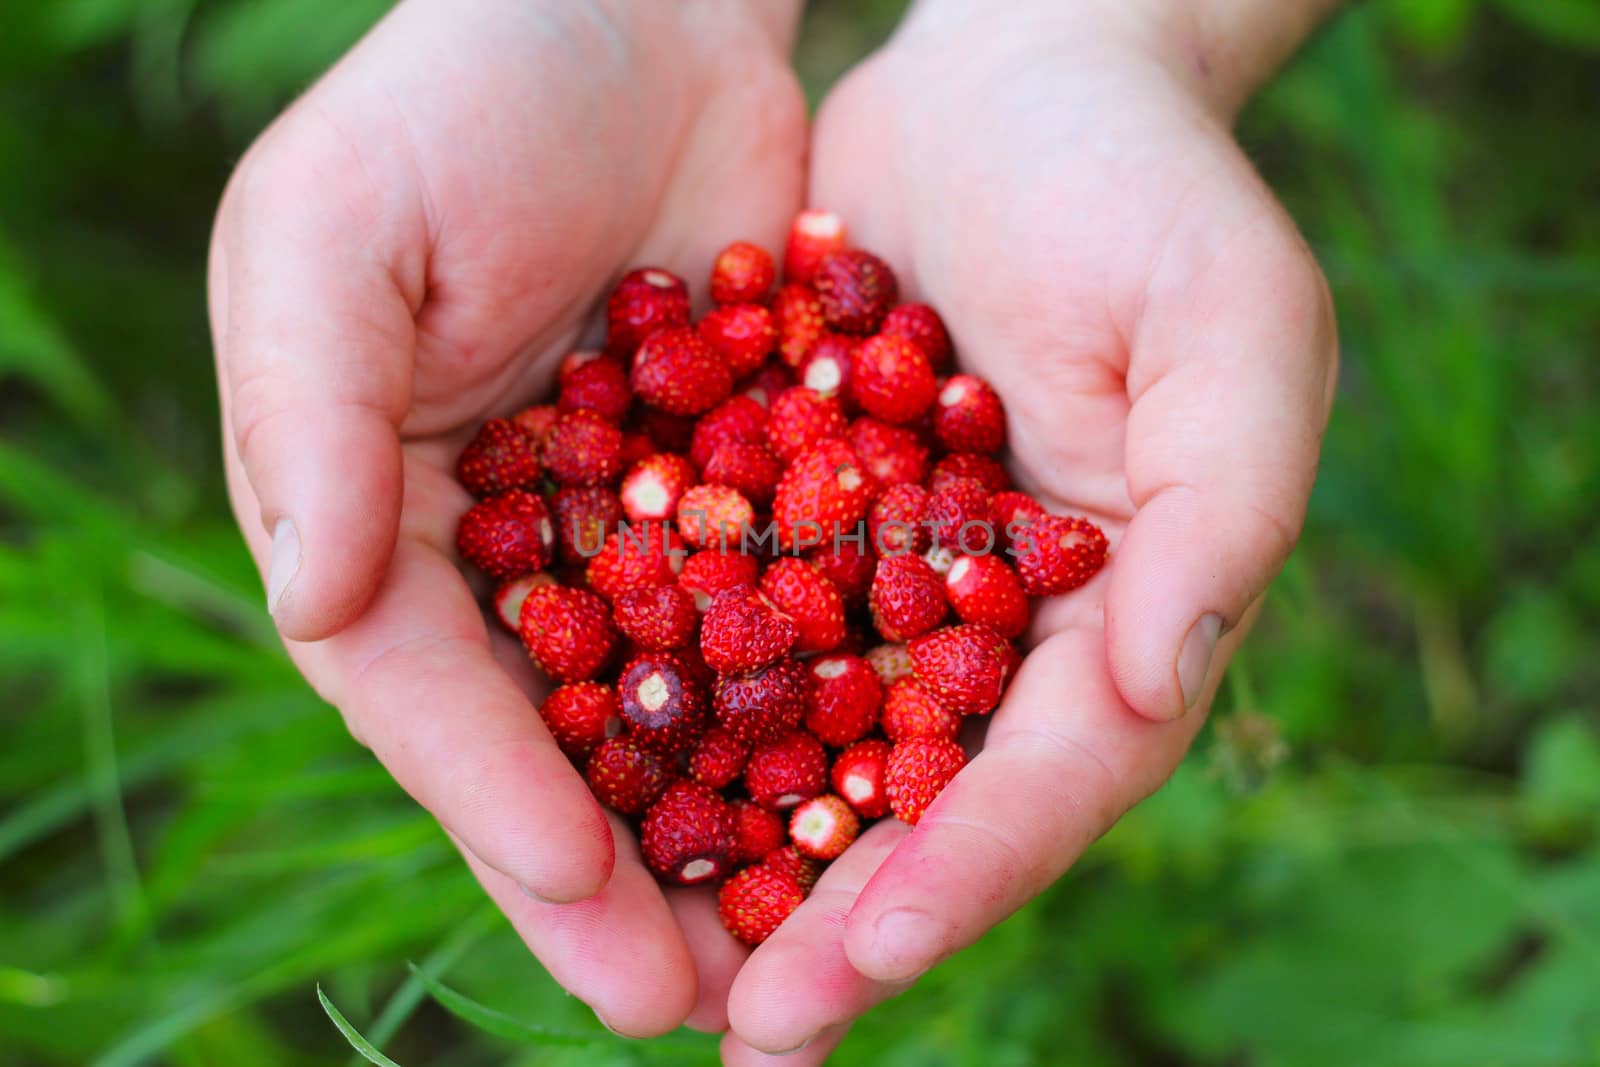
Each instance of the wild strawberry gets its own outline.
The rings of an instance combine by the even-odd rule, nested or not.
[[[714,790],[694,782],[680,780],[671,785],[646,814],[641,827],[640,846],[647,865],[657,876],[672,884],[693,885],[718,879],[731,871],[736,840],[733,812]]]
[[[652,451],[679,454],[685,453],[690,446],[696,419],[693,415],[672,414],[655,408],[646,408],[640,415],[639,424],[653,445]]]
[[[948,709],[963,715],[989,713],[999,701],[1009,676],[1016,664],[1016,652],[1004,638],[987,625],[969,623],[939,629],[909,642],[908,649],[913,665],[914,677]]]
[[[898,298],[898,283],[893,270],[880,258],[862,250],[846,249],[829,254],[820,261],[811,280],[828,326],[845,333],[867,336],[876,331]]]
[[[544,501],[538,495],[517,489],[476,503],[463,514],[458,524],[457,545],[463,559],[493,577],[504,580],[541,570],[551,562],[555,536],[554,528]]]
[[[689,774],[696,781],[715,789],[725,788],[737,779],[742,771],[749,753],[749,747],[730,730],[719,726],[709,729],[695,746],[689,757]]]
[[[634,816],[642,814],[661,797],[677,775],[669,757],[640,745],[633,739],[623,735],[605,740],[593,753],[585,770],[585,777],[591,791],[600,802],[625,815]]]
[[[748,745],[756,746],[769,744],[785,736],[799,726],[804,712],[808,685],[805,668],[796,660],[784,658],[762,669],[741,675],[724,675],[717,680],[714,698],[714,708],[718,723]]]
[[[790,284],[782,287],[778,292],[772,307],[774,321],[779,333],[779,352],[782,363],[791,368],[797,367],[824,333],[826,328],[821,305],[814,290],[808,286]]]
[[[873,417],[898,425],[909,423],[921,417],[933,405],[937,392],[937,382],[926,354],[913,343],[901,337],[878,335],[868,338],[858,349],[850,380],[850,397],[859,408]]]
[[[824,397],[805,386],[796,386],[779,395],[770,405],[765,429],[766,441],[773,453],[785,464],[791,463],[802,454],[826,440],[843,437],[849,427],[838,399]]]
[[[685,553],[681,539],[669,525],[656,522],[645,522],[608,534],[599,553],[590,560],[586,572],[589,584],[595,592],[611,601],[630,590],[674,583],[683,565]]]
[[[721,251],[714,261],[711,272],[710,289],[712,300],[719,305],[762,302],[769,293],[776,279],[776,268],[771,255],[764,249],[748,242],[733,242]]]
[[[678,504],[684,494],[697,483],[698,476],[690,461],[674,453],[655,453],[631,468],[622,480],[620,494],[622,507],[629,520],[637,523],[649,520],[660,522],[675,519]]]
[[[730,441],[718,446],[702,469],[704,480],[709,484],[727,486],[738,491],[753,504],[760,505],[771,502],[783,470],[781,463],[764,444],[752,444]]]
[[[545,440],[541,458],[547,471],[559,485],[579,487],[607,486],[614,482],[620,473],[622,434],[618,428],[594,412],[577,411],[561,415],[552,426]]]
[[[1000,545],[1007,548],[1011,547],[1022,529],[1031,525],[1046,514],[1045,510],[1033,497],[1021,492],[1010,490],[993,494],[990,503],[992,519]]]
[[[732,801],[730,805],[735,817],[735,862],[739,864],[753,863],[761,860],[770,853],[783,847],[786,836],[786,825],[781,817],[760,807],[749,800],[740,799]]]
[[[608,298],[607,309],[607,350],[624,358],[632,355],[634,351],[649,334],[659,328],[687,325],[690,315],[690,301],[686,284],[670,272],[657,268],[643,268],[626,273]]]
[[[885,486],[923,482],[928,470],[928,451],[915,431],[868,417],[859,417],[851,423],[847,439],[869,471]]]
[[[608,489],[596,487],[586,488],[569,487],[558,490],[549,500],[560,557],[568,565],[581,565],[601,550],[606,535],[617,529],[625,514],[618,497]]]
[[[859,339],[841,334],[828,333],[819,339],[798,365],[797,372],[800,383],[825,397],[846,396],[855,352],[860,343]]]
[[[727,443],[765,444],[768,413],[764,406],[745,396],[734,396],[699,418],[695,424],[688,456],[697,468],[704,469],[717,448]]]
[[[875,628],[889,641],[903,642],[928,632],[941,623],[948,609],[943,584],[938,574],[921,557],[908,555],[880,559],[869,595],[869,603]]]
[[[726,361],[692,328],[680,326],[658,330],[648,336],[640,346],[634,360],[630,381],[637,395],[647,404],[659,410],[676,415],[694,415],[710,410],[729,397],[733,379]]]
[[[884,693],[874,669],[862,658],[854,655],[830,655],[812,660],[809,665],[810,682],[804,726],[814,735],[830,747],[841,748],[862,738],[876,726]]]
[[[739,385],[738,390],[739,394],[750,398],[764,408],[768,408],[773,400],[783,392],[796,384],[793,374],[789,367],[781,363],[770,362]]]
[[[683,647],[693,640],[699,619],[693,597],[676,583],[631,590],[617,597],[613,606],[614,619],[620,631],[645,651],[669,651]]]
[[[756,584],[760,566],[754,557],[730,552],[725,553],[714,549],[693,554],[686,560],[676,583],[692,595],[698,612],[705,612],[719,593],[736,586]]]
[[[796,849],[806,856],[825,861],[837,858],[853,843],[860,831],[860,820],[851,806],[839,797],[829,794],[804,801],[795,808],[790,819],[789,830]]]
[[[965,753],[960,745],[953,741],[935,738],[916,738],[895,744],[890,754],[885,770],[885,790],[895,817],[914,826],[926,810],[966,763]]]
[[[934,431],[940,443],[950,452],[995,453],[1005,445],[1006,425],[1004,407],[997,393],[985,380],[969,375],[959,374],[951,377],[940,390],[934,410]]]
[[[851,531],[841,531],[837,537],[825,538],[824,542],[807,551],[804,557],[826,578],[833,584],[848,607],[864,601],[870,587],[876,564],[876,558],[854,535],[847,536]]]
[[[609,686],[592,682],[583,682],[559,687],[551,692],[539,709],[544,722],[563,753],[575,761],[586,760],[606,739],[620,735],[623,728],[620,705],[615,691]]]
[[[627,471],[649,457],[658,453],[659,447],[649,435],[641,431],[624,431],[621,444],[619,469]]]
[[[610,422],[620,423],[628,412],[632,399],[628,375],[620,360],[606,357],[588,361],[575,369],[562,380],[559,391],[557,405],[560,412],[569,413],[580,410],[589,410]]]
[[[457,479],[475,496],[487,497],[513,489],[536,488],[543,472],[537,456],[538,444],[534,436],[511,421],[503,419],[491,419],[482,426],[474,438],[461,453],[456,466]]]
[[[937,371],[949,362],[951,351],[951,342],[944,322],[935,310],[926,304],[908,303],[895,306],[887,315],[880,330],[883,334],[903,337],[918,345],[926,353],[933,368]]]
[[[865,658],[874,669],[883,685],[888,687],[901,678],[910,677],[912,670],[909,655],[905,645],[900,643],[882,643],[868,650],[865,654]]]
[[[843,640],[845,633],[845,611],[843,601],[834,585],[808,562],[794,557],[784,557],[774,562],[762,576],[759,588],[778,608],[793,620],[798,634],[794,649],[797,654],[821,652],[833,649]]]
[[[699,740],[706,727],[706,699],[684,662],[671,653],[646,653],[638,656],[625,665],[618,679],[618,690],[623,715],[631,727],[629,736],[642,745],[670,754],[686,751]]]
[[[948,573],[961,554],[956,548],[937,545],[932,545],[923,553],[922,558],[942,580]]]
[[[609,611],[601,599],[589,591],[552,584],[530,590],[524,600],[519,621],[519,632],[532,660],[547,675],[558,683],[582,682],[592,678],[609,657],[616,636]]]
[[[873,548],[882,558],[922,553],[930,546],[930,531],[925,522],[930,494],[918,485],[903,483],[891,487],[878,497],[868,515],[868,530]]]
[[[951,453],[936,463],[926,482],[926,487],[932,492],[937,492],[958,478],[970,478],[980,482],[990,495],[1005,492],[1012,488],[1009,476],[1002,465],[992,457],[975,453]]]
[[[761,945],[805,899],[805,891],[792,876],[757,863],[740,871],[723,884],[718,892],[718,913],[723,926],[738,940],[751,947]]]
[[[537,587],[555,583],[556,579],[547,572],[537,572],[500,583],[492,597],[497,616],[506,628],[515,633],[519,631],[521,606],[528,592]]]
[[[827,760],[822,744],[815,738],[801,731],[796,731],[775,742],[756,748],[747,762],[744,776],[745,786],[752,800],[767,810],[779,811],[791,808],[808,798],[819,795],[826,788]]]
[[[594,361],[614,358],[599,350],[586,349],[572,351],[563,357],[557,368],[556,383],[558,387],[564,386],[572,375],[581,368]]]
[[[993,551],[997,538],[992,523],[991,497],[981,483],[972,478],[954,478],[930,495],[926,505],[925,516],[931,536],[932,544],[971,554],[985,554]]]
[[[1108,543],[1106,537],[1097,526],[1083,518],[1044,515],[1016,537],[1012,549],[1023,590],[1032,596],[1050,596],[1068,592],[1085,584],[1105,565]]]
[[[715,548],[719,551],[738,551],[746,531],[754,520],[754,508],[736,489],[720,485],[698,485],[684,494],[677,509],[677,527],[685,542],[699,548]]]
[[[1016,639],[1028,627],[1029,601],[1015,572],[996,555],[964,556],[957,559],[945,577],[947,599],[963,622],[987,624],[1003,637]]]
[[[792,223],[784,254],[784,278],[791,282],[810,282],[818,265],[827,255],[847,248],[847,233],[842,219],[833,212],[809,209],[799,213]]]
[[[794,622],[753,586],[737,586],[718,595],[703,617],[700,644],[702,653],[708,665],[720,674],[742,673],[755,670],[776,661],[792,648],[799,634]]]
[[[777,536],[780,547],[785,550],[821,543],[845,530],[854,531],[865,516],[878,492],[877,482],[863,467],[848,445],[838,440],[826,441],[795,459],[781,480],[774,498],[773,517],[778,526]]]
[[[733,378],[741,378],[758,370],[778,344],[779,336],[772,314],[766,307],[747,303],[722,306],[708,313],[697,326],[700,336],[723,361]]]
[[[533,438],[538,448],[542,449],[544,441],[560,414],[555,405],[545,404],[526,408],[513,415],[510,421]]]
[[[889,686],[885,692],[881,718],[883,732],[890,741],[896,743],[918,737],[933,737],[956,741],[960,732],[962,716],[944,707],[926,687],[912,677],[903,677]]]
[[[762,866],[785,875],[795,880],[806,894],[810,893],[822,873],[823,864],[802,854],[792,845],[787,845],[768,852],[762,859]]]
[[[887,741],[870,739],[855,743],[846,749],[835,759],[830,776],[831,787],[863,818],[876,819],[889,813],[889,805],[882,778],[892,745]]]

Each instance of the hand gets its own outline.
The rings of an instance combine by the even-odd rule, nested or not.
[[[237,169],[216,220],[210,280],[230,489],[241,528],[267,580],[270,608],[298,666],[403,785],[453,836],[477,876],[554,976],[618,1031],[645,1036],[690,1022],[721,1030],[726,984],[741,958],[717,923],[709,894],[664,895],[549,737],[531,703],[540,685],[516,640],[488,625],[454,558],[454,525],[471,501],[453,479],[454,456],[479,423],[547,394],[557,360],[576,344],[597,301],[626,267],[661,264],[699,282],[719,247],[741,237],[776,247],[800,201],[805,145],[805,105],[785,60],[797,5],[766,0],[686,0],[676,3],[407,0],[261,137]],[[695,983],[696,958],[711,980]]]
[[[983,748],[914,829],[880,823],[828,869],[810,898],[749,960],[731,989],[725,1056],[733,1062],[815,1041],[786,1064],[820,1061],[856,1014],[905,988],[925,969],[974,940],[1058,878],[1090,842],[1170,775],[1199,728],[1226,662],[1298,535],[1333,391],[1335,320],[1313,257],[1229,135],[1224,92],[1208,93],[1161,30],[1118,5],[1051,5],[1038,16],[923,3],[888,47],[850,76],[825,104],[815,133],[810,201],[841,213],[857,242],[894,264],[905,288],[945,314],[961,364],[992,382],[1007,403],[1014,477],[1052,511],[1091,516],[1113,540],[1109,567],[1084,589],[1039,605],[1028,656],[989,725]]]

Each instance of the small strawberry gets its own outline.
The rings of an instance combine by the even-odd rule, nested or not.
[[[863,541],[851,535],[852,531],[841,531],[839,536],[809,549],[804,557],[825,577],[833,584],[848,607],[864,602],[868,592],[876,566],[876,558],[864,545]]]
[[[538,458],[538,443],[535,437],[510,420],[492,418],[482,426],[474,438],[461,453],[456,466],[457,479],[476,497],[487,497],[513,489],[531,489],[537,487],[542,471]]]
[[[890,809],[884,786],[884,773],[891,746],[889,742],[875,739],[856,742],[846,749],[835,759],[830,776],[831,787],[863,818],[876,819],[888,814]]]
[[[541,456],[546,470],[559,485],[581,487],[607,486],[613,483],[621,473],[622,433],[616,426],[591,411],[576,411],[561,415],[552,426],[545,440]]]
[[[684,563],[685,551],[681,539],[669,525],[657,522],[642,522],[608,534],[599,553],[590,560],[586,572],[588,583],[595,592],[611,601],[630,590],[674,583]]]
[[[885,692],[881,720],[884,734],[892,742],[896,743],[918,737],[935,737],[953,741],[958,738],[963,717],[944,707],[930,691],[913,677],[903,677],[889,686]]]
[[[560,413],[554,404],[545,404],[526,408],[513,415],[510,421],[532,437],[540,450],[544,442]]]
[[[937,545],[933,545],[921,556],[942,580],[947,574],[961,554],[956,548]]]
[[[878,257],[861,250],[846,249],[829,254],[818,263],[811,282],[818,296],[827,326],[848,334],[867,335],[876,331],[898,298],[899,291],[896,276],[888,264]]]
[[[975,555],[988,553],[994,550],[997,538],[992,522],[991,496],[981,483],[971,478],[954,478],[929,495],[925,515],[933,545]]]
[[[685,325],[657,330],[646,338],[635,355],[630,380],[636,394],[648,405],[666,413],[678,415],[696,415],[714,408],[730,396],[732,381],[728,363],[693,329]]]
[[[620,705],[615,691],[609,686],[592,682],[583,682],[558,687],[551,692],[539,709],[541,717],[563,753],[575,761],[585,761],[605,740],[619,735],[623,728]]]
[[[723,485],[737,490],[753,504],[760,505],[770,503],[781,478],[783,466],[764,444],[752,444],[730,441],[718,446],[702,469],[705,482],[715,485]]]
[[[720,674],[732,674],[753,671],[776,661],[792,648],[798,636],[796,625],[754,586],[737,586],[718,595],[703,617],[700,643],[701,651],[708,665]]]
[[[766,407],[746,396],[734,396],[697,419],[687,455],[697,468],[704,469],[718,447],[728,443],[765,444],[768,413]]]
[[[905,427],[895,426],[877,419],[865,416],[855,419],[850,426],[847,439],[869,471],[885,486],[923,482],[928,470],[928,450],[915,431]]]
[[[727,728],[718,726],[709,729],[695,746],[689,757],[689,775],[696,781],[715,789],[725,788],[737,779],[742,772],[749,753],[749,747]]]
[[[731,871],[736,840],[733,811],[714,790],[694,782],[680,780],[671,785],[646,814],[641,827],[640,846],[647,865],[658,877],[672,884],[693,885],[718,879]]]
[[[671,651],[685,646],[693,640],[699,617],[692,595],[676,583],[635,589],[617,596],[613,606],[614,619],[620,631],[646,652]]]
[[[709,608],[717,595],[735,586],[756,584],[760,566],[754,557],[735,553],[723,553],[714,549],[689,555],[677,579],[677,584],[692,595],[697,610],[703,613]]]
[[[556,579],[547,572],[538,572],[502,582],[497,588],[493,596],[493,601],[497,617],[507,629],[514,633],[519,631],[521,606],[528,592],[537,587],[556,583]]]
[[[752,800],[767,810],[778,811],[791,808],[808,798],[819,795],[826,787],[828,769],[825,751],[817,739],[802,731],[795,731],[778,741],[756,748],[747,762],[744,778],[746,788]]]
[[[686,751],[696,743],[706,728],[706,699],[684,662],[671,653],[646,653],[638,656],[625,665],[618,679],[618,690],[623,715],[630,725],[629,736],[642,745],[669,754]]]
[[[538,495],[517,489],[476,503],[463,514],[458,524],[457,547],[463,559],[495,578],[505,580],[541,570],[551,562],[555,538],[554,527],[544,501]]]
[[[720,887],[718,894],[718,913],[724,927],[740,941],[752,947],[762,944],[805,899],[805,892],[793,876],[758,863],[741,870]]]
[[[714,259],[710,279],[710,292],[713,301],[719,305],[761,302],[768,296],[776,280],[776,268],[772,256],[764,249],[752,243],[740,241],[726,246]]]
[[[769,744],[785,736],[799,726],[805,707],[808,683],[805,668],[797,660],[784,658],[769,666],[747,674],[722,676],[717,680],[714,698],[716,721],[747,745],[756,746]]]
[[[610,422],[621,424],[633,400],[627,372],[619,359],[603,357],[585,362],[563,378],[559,389],[557,405],[560,412],[567,413],[588,409]]]
[[[783,364],[791,368],[797,367],[826,330],[821,304],[814,290],[808,286],[789,284],[779,290],[772,306],[773,318],[779,333],[779,353]]]
[[[931,542],[929,527],[925,523],[930,495],[920,485],[903,483],[891,487],[878,497],[868,515],[868,530],[874,550],[883,558],[926,552]]]
[[[828,333],[819,339],[798,365],[797,372],[800,383],[825,397],[837,397],[846,395],[855,353],[860,343],[859,339],[842,334]]]
[[[698,485],[683,495],[677,510],[677,528],[686,543],[698,548],[714,548],[719,551],[738,551],[754,517],[754,509],[748,500],[735,489],[720,485]]]
[[[837,796],[827,794],[804,801],[795,808],[790,818],[789,832],[797,850],[806,856],[825,861],[837,858],[854,842],[860,831],[860,821],[856,813],[846,801]]]
[[[926,487],[932,492],[936,492],[958,478],[971,478],[981,483],[986,491],[992,494],[1006,492],[1012,488],[1009,476],[999,462],[992,457],[976,453],[952,453],[937,462],[926,480]]]
[[[928,632],[941,623],[947,612],[944,584],[939,575],[919,556],[908,555],[880,559],[869,595],[869,603],[875,627],[886,640],[903,642]]]
[[[599,350],[587,349],[573,351],[564,356],[558,366],[556,380],[558,388],[565,385],[571,376],[579,369],[594,361],[614,358]]]
[[[650,456],[658,453],[659,447],[649,434],[641,431],[624,431],[619,458],[619,469],[627,471]]]
[[[850,398],[862,411],[883,421],[898,425],[914,422],[932,407],[939,389],[927,355],[913,343],[901,337],[878,335],[869,338],[858,348],[850,380]]]
[[[585,776],[590,790],[601,803],[625,815],[634,816],[642,814],[655,803],[671,784],[676,774],[670,758],[638,744],[634,739],[624,736],[607,739],[595,750],[586,767]]]
[[[895,744],[885,767],[885,791],[895,816],[907,824],[915,825],[926,810],[966,763],[965,753],[957,742],[934,738],[916,738]]]
[[[1068,592],[1085,584],[1105,565],[1108,543],[1103,531],[1084,518],[1044,515],[1016,537],[1012,549],[1023,590],[1032,596],[1050,596]]]
[[[690,301],[686,284],[670,272],[656,268],[643,268],[626,273],[608,298],[607,307],[607,350],[623,358],[630,356],[649,334],[658,328],[687,325],[690,315]]]
[[[784,254],[784,276],[787,281],[806,283],[811,281],[818,265],[828,255],[847,248],[847,233],[842,219],[833,212],[809,209],[799,213],[792,223]]]
[[[933,415],[934,434],[947,451],[954,452],[994,453],[1004,447],[1006,439],[1006,418],[1003,405],[998,395],[988,382],[970,375],[960,374],[951,377],[939,391]]]
[[[786,825],[782,818],[744,798],[730,802],[735,817],[735,863],[742,864],[758,862],[770,853],[783,848],[786,838]]]
[[[653,445],[652,451],[684,454],[690,446],[696,419],[693,415],[674,414],[648,407],[640,414],[639,425]]]
[[[909,642],[908,647],[916,680],[928,689],[947,708],[960,714],[986,714],[995,707],[1016,664],[1016,652],[1004,638],[986,625],[966,623],[937,630]]]
[[[784,363],[770,362],[737,386],[739,394],[750,398],[764,408],[769,408],[773,399],[796,384],[792,371]]]
[[[697,326],[700,336],[723,361],[732,377],[736,379],[753,373],[762,366],[766,358],[778,345],[779,333],[770,310],[757,304],[746,303],[720,306],[701,319]]]
[[[1001,546],[1010,548],[1023,528],[1032,525],[1048,512],[1032,497],[1019,491],[1009,490],[993,494],[990,503],[993,523]]]
[[[964,556],[956,560],[945,577],[947,599],[962,622],[987,624],[1003,637],[1018,638],[1027,627],[1029,615],[1029,600],[1015,572],[997,555]]]
[[[624,512],[635,523],[650,521],[664,522],[675,518],[679,501],[698,481],[698,475],[690,461],[674,453],[655,453],[633,466],[623,478],[619,494]]]
[[[933,368],[937,371],[949,362],[951,351],[950,337],[942,319],[932,307],[917,302],[897,305],[887,315],[880,330],[883,334],[903,337],[918,345],[926,353]]]
[[[901,678],[909,677],[912,672],[909,654],[905,645],[901,643],[883,643],[866,651],[865,658],[873,667],[883,685],[889,686]]]
[[[823,864],[802,854],[792,845],[787,845],[768,852],[762,859],[761,865],[794,879],[808,896],[822,874]]]
[[[842,441],[830,440],[799,456],[784,474],[774,498],[773,517],[778,526],[777,539],[783,550],[823,543],[847,531],[853,533],[866,514],[878,492],[878,484],[864,468],[849,446]]]
[[[797,654],[823,652],[836,648],[845,637],[845,609],[843,600],[832,583],[808,562],[794,557],[784,557],[774,562],[762,576],[759,588],[778,608],[793,620],[798,634],[794,649]]]
[[[805,386],[796,386],[780,394],[770,405],[765,429],[766,443],[779,460],[786,464],[794,462],[800,455],[827,440],[843,437],[849,427],[839,400],[822,396]]]
[[[576,566],[581,565],[600,551],[606,536],[617,529],[625,514],[619,498],[608,489],[596,487],[586,488],[569,487],[560,489],[549,498],[560,557],[565,564]]]
[[[574,683],[591,679],[609,657],[616,635],[607,607],[600,598],[585,590],[551,584],[530,590],[524,599],[519,622],[519,632],[533,662],[557,683]]]
[[[842,748],[866,736],[876,726],[884,695],[883,689],[872,667],[861,657],[849,654],[820,657],[809,663],[810,682],[804,726],[816,737],[831,747]]]

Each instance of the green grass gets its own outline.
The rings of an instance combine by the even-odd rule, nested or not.
[[[866,1017],[838,1055],[841,1064],[1550,1065],[1600,1063],[1600,392],[1600,145],[1593,110],[1600,18],[1586,0],[1415,0],[1360,6],[1327,30],[1245,117],[1243,139],[1326,263],[1340,309],[1345,359],[1340,398],[1306,532],[1198,747],[1172,783],[1091,851],[1074,875],[912,991]],[[269,114],[353,39],[382,3],[341,4],[334,18],[307,0],[64,0],[9,15],[0,47],[0,553],[0,1065],[342,1065],[359,1062],[341,1030],[404,1065],[703,1063],[714,1044],[689,1033],[647,1045],[619,1042],[547,978],[483,899],[433,823],[402,795],[296,676],[275,642],[222,495],[202,291],[206,226],[228,166]],[[897,4],[814,4],[800,61],[814,91],[892,24]]]

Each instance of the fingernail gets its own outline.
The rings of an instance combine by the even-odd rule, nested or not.
[[[518,887],[523,894],[533,900],[542,904],[556,904],[557,902],[544,897],[527,886],[519,884]]]
[[[769,1055],[777,1057],[785,1057],[797,1054],[805,1050],[812,1042],[814,1036],[809,1037],[798,1045],[785,1050],[771,1053]]]
[[[615,1036],[626,1039],[626,1036],[616,1029],[597,1011],[595,1011],[595,1017],[606,1030]]]
[[[268,578],[268,603],[269,613],[276,614],[280,602],[289,585],[298,573],[301,563],[301,545],[295,525],[292,519],[286,517],[279,520],[274,530]]]
[[[930,915],[915,909],[897,908],[883,914],[873,925],[873,947],[879,963],[898,980],[910,980],[926,971],[931,964],[931,958],[941,950],[945,933],[943,926]]]
[[[1202,693],[1204,685],[1222,627],[1222,618],[1213,612],[1200,617],[1191,628],[1185,639],[1178,658],[1177,669],[1185,710],[1193,708]]]

